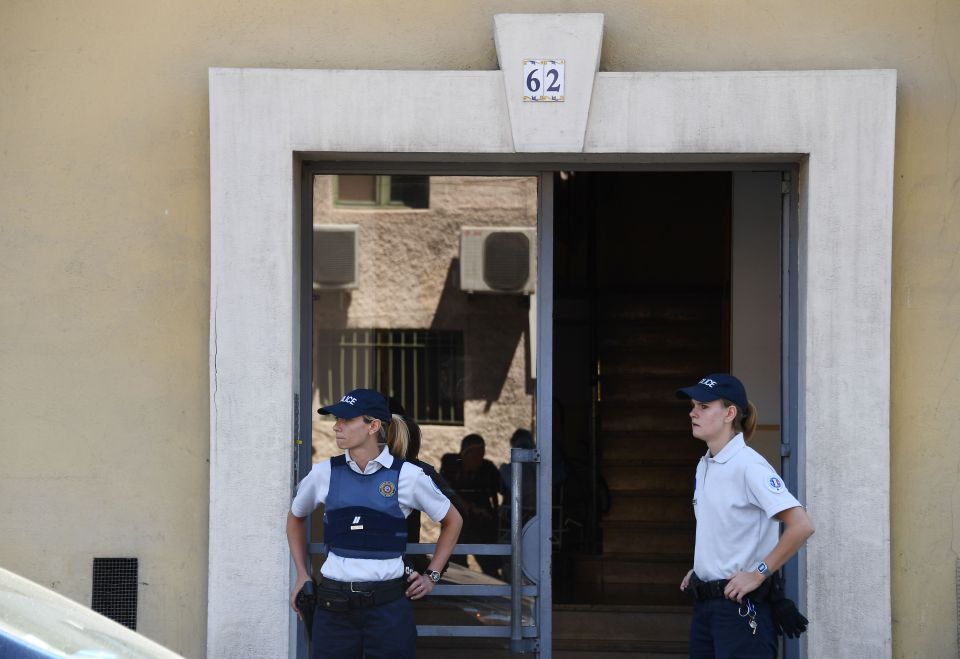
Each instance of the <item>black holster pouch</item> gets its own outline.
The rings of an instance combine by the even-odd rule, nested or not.
[[[321,583],[317,588],[316,601],[316,605],[319,607],[329,611],[346,611],[350,609],[350,595],[343,591],[325,586]]]
[[[727,584],[727,580],[723,580],[705,581],[701,580],[697,574],[693,573],[690,578],[688,587],[685,591],[696,601],[700,601],[712,599],[719,599],[724,598],[724,589]]]
[[[304,625],[308,642],[312,641],[312,627],[314,614],[316,603],[316,583],[312,580],[308,580],[296,595],[295,604],[301,615]]]
[[[794,602],[786,597],[782,572],[778,570],[770,579],[771,585],[769,600],[774,625],[778,632],[790,638],[798,638],[807,628],[809,621],[797,608]]]

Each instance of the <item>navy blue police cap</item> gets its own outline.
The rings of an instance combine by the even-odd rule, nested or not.
[[[744,385],[735,377],[729,374],[721,373],[707,375],[695,385],[679,389],[675,392],[678,398],[688,398],[702,402],[709,402],[720,399],[725,399],[735,404],[742,413],[746,413],[748,406],[748,401]]]
[[[351,419],[360,416],[366,416],[378,419],[385,423],[389,423],[392,417],[386,400],[383,395],[372,389],[355,389],[344,395],[337,403],[319,408],[318,413],[325,415],[332,415],[338,418]]]

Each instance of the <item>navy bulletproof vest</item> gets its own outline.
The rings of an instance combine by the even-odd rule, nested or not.
[[[331,459],[331,477],[329,491],[326,499],[324,519],[324,543],[339,556],[347,558],[386,559],[400,557],[405,553],[407,539],[406,519],[399,505],[398,492],[399,476],[403,461],[395,458],[390,468],[383,467],[373,474],[365,475],[356,472],[348,466],[344,454]]]

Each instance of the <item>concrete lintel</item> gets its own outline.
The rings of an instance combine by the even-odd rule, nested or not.
[[[495,40],[506,96],[514,147],[517,152],[577,152],[582,150],[595,77],[599,67],[603,27],[603,13],[577,14],[499,14],[495,16]],[[556,58],[564,60],[565,93],[563,102],[524,102],[524,60],[531,58]]]

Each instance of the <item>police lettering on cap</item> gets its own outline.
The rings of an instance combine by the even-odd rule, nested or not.
[[[708,375],[702,379],[695,385],[679,389],[675,392],[678,398],[687,398],[703,402],[709,402],[720,399],[725,399],[735,404],[742,413],[746,413],[748,406],[748,401],[745,389],[740,380],[729,374],[722,373]]]
[[[319,408],[318,413],[325,415],[332,415],[338,418],[351,419],[360,416],[366,416],[378,419],[385,423],[389,423],[392,417],[386,400],[379,392],[369,389],[355,389],[344,395],[337,403]]]

